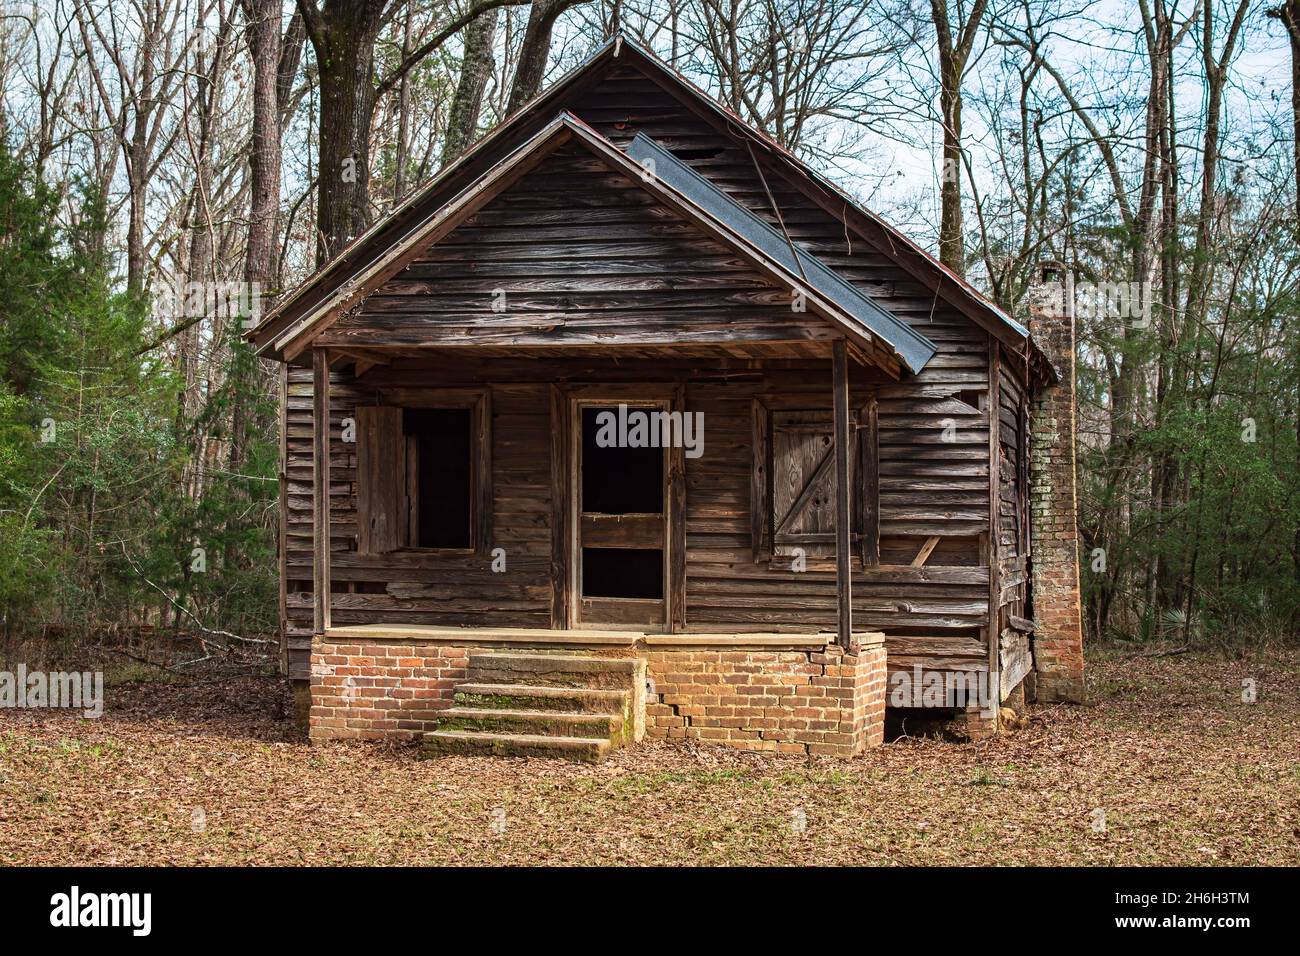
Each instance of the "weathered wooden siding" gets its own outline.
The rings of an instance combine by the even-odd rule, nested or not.
[[[1003,624],[1007,614],[1026,617],[1028,545],[1028,466],[1026,441],[1027,417],[1027,400],[1024,365],[1003,351],[999,379],[999,402],[997,407],[999,426],[1000,458],[998,489],[999,509],[998,524],[1000,555],[1000,606],[1003,611]]]
[[[706,455],[687,462],[687,626],[689,630],[834,629],[835,585],[833,571],[781,572],[752,562],[749,514],[752,399],[760,394],[807,395],[807,408],[830,408],[830,364],[799,372],[780,362],[643,363],[599,349],[547,368],[537,361],[499,357],[517,345],[573,345],[621,333],[645,342],[708,340],[719,326],[756,339],[797,338],[819,346],[817,330],[791,321],[788,298],[646,197],[636,184],[585,167],[591,160],[565,153],[495,201],[320,341],[336,345],[425,344],[433,328],[485,350],[422,369],[406,360],[362,378],[369,391],[385,385],[492,383],[496,546],[506,547],[510,572],[493,576],[486,565],[413,554],[362,557],[351,551],[354,460],[349,450],[336,446],[330,499],[334,505],[334,622],[386,621],[547,626],[550,601],[550,429],[547,390],[551,380],[687,382],[687,409],[705,412]],[[988,409],[1000,407],[1024,376],[1003,375],[999,396],[989,396],[988,334],[895,264],[889,255],[765,166],[763,170],[791,237],[936,343],[940,350],[923,373],[900,383],[856,372],[854,402],[878,388],[881,565],[854,574],[855,625],[887,631],[891,666],[985,666],[990,579],[983,539],[990,528]],[[616,72],[567,106],[619,144],[643,130],[775,226],[765,187],[745,146],[634,70]],[[310,374],[293,368],[289,377],[289,608],[291,667],[303,677],[310,626]],[[336,423],[355,405],[358,391],[347,375],[335,372],[332,410]],[[1000,578],[1023,600],[1023,557],[1004,549]],[[492,314],[488,300],[495,288],[507,289],[506,314]],[[909,566],[930,537],[940,540],[922,567]]]
[[[835,628],[836,587],[834,570],[782,571],[752,561],[750,496],[752,400],[757,397],[780,396],[787,408],[830,409],[830,368],[820,374],[768,372],[757,382],[698,383],[687,388],[687,409],[704,412],[706,451],[701,458],[687,461],[687,630],[820,630]],[[928,442],[930,432],[939,433],[938,414],[897,415],[893,407],[900,400],[882,398],[880,459],[882,566],[859,569],[853,576],[854,627],[884,630],[890,638],[890,668],[910,666],[919,655],[929,663],[981,665],[983,652],[978,630],[986,620],[988,570],[978,566],[978,532],[969,523],[980,518],[981,505],[973,500],[968,509],[949,514],[930,500],[943,494],[909,495],[904,489],[912,485],[946,487],[945,479],[928,473],[938,460]],[[928,536],[948,532],[925,567],[909,565]],[[865,390],[855,389],[851,400],[856,408],[865,405]],[[983,521],[987,521],[987,476],[981,486]]]
[[[597,359],[401,361],[354,382],[345,369],[331,375],[331,526],[333,623],[420,623],[547,627],[550,609],[551,485],[549,387],[552,381],[686,382],[686,410],[704,413],[704,455],[686,462],[687,631],[827,630],[835,626],[835,576],[831,570],[781,571],[753,562],[750,537],[751,414],[754,397],[779,396],[788,407],[830,408],[829,363],[731,362],[704,368],[688,362],[631,360],[614,365]],[[477,559],[412,552],[367,555],[356,552],[355,446],[341,442],[341,425],[360,402],[386,401],[406,388],[484,385],[491,384],[495,546],[506,549],[507,572],[492,573],[489,558]],[[978,565],[978,540],[963,533],[966,517],[955,518],[952,540],[923,567],[905,566],[928,535],[944,527],[936,513],[919,518],[892,507],[884,512],[895,532],[888,540],[906,562],[859,569],[854,577],[855,622],[861,627],[887,631],[893,666],[982,666],[979,633],[987,606],[988,572]],[[289,376],[288,619],[291,669],[302,677],[311,627],[310,376],[294,368]],[[853,403],[859,407],[880,377],[860,368],[854,374]],[[910,459],[881,445],[881,469],[908,473]],[[923,432],[934,427],[930,416],[921,415]]]
[[[332,624],[387,623],[548,627],[551,596],[549,576],[550,429],[546,384],[497,385],[492,389],[494,502],[492,546],[506,549],[507,573],[492,573],[490,557],[472,558],[406,551],[370,555],[357,552],[356,445],[341,442],[342,420],[353,416],[358,403],[378,403],[379,396],[370,380],[359,386],[346,368],[331,372],[331,482]],[[292,669],[302,670],[311,634],[311,384],[308,370],[290,369],[290,398],[288,534],[288,636]],[[402,387],[433,385],[426,372],[405,377],[389,375],[384,384]]]

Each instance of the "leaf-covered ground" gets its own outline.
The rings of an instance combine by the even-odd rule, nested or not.
[[[295,737],[286,719],[288,694],[277,680],[239,679],[189,685],[139,682],[110,686],[104,718],[90,721],[67,713],[0,711],[0,864],[963,864],[1300,864],[1300,652],[1230,662],[1220,657],[1107,658],[1090,661],[1094,707],[1037,707],[1027,728],[977,745],[907,738],[850,761],[761,757],[717,749],[646,743],[593,767],[542,760],[460,758],[420,761],[411,749],[345,745],[310,746]],[[1242,702],[1244,678],[1257,681],[1257,702]]]

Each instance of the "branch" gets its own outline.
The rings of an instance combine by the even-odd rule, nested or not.
[[[135,572],[143,581],[163,596],[175,609],[188,617],[199,630],[207,634],[222,636],[237,641],[254,644],[267,645],[278,644],[278,642],[265,639],[247,638],[225,630],[210,628],[205,625],[187,608],[175,600],[162,588],[147,578],[131,558],[123,542],[121,549],[124,556]]]
[[[387,77],[377,87],[374,99],[376,103],[388,92],[417,64],[482,13],[505,6],[525,5],[531,0],[482,0],[455,19],[426,42],[415,50]],[[300,4],[305,0],[299,0]]]
[[[311,42],[314,50],[319,54],[322,48],[323,33],[324,29],[321,15],[315,4],[315,0],[296,0],[296,8],[301,15],[307,35]]]

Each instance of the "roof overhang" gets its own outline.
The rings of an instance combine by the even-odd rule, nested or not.
[[[638,132],[625,154],[646,169],[652,170],[656,178],[730,229],[796,278],[799,289],[813,289],[845,311],[867,331],[889,344],[898,360],[912,373],[921,371],[938,349],[934,344],[883,308],[861,291],[733,199],[650,137]]]

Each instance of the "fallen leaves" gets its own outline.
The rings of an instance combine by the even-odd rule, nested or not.
[[[711,747],[646,742],[594,767],[553,761],[458,757],[421,761],[410,747],[307,745],[287,725],[287,689],[278,681],[244,678],[208,683],[127,684],[111,687],[104,717],[96,722],[59,712],[0,712],[0,864],[890,864],[1300,864],[1300,652],[1240,662],[1193,655],[1143,659],[1093,658],[1094,707],[1039,707],[1019,731],[974,746],[910,738],[847,761],[757,755]],[[1257,701],[1244,703],[1239,688],[1244,675],[1258,683]],[[1105,810],[1105,832],[1093,832],[1095,810]]]

